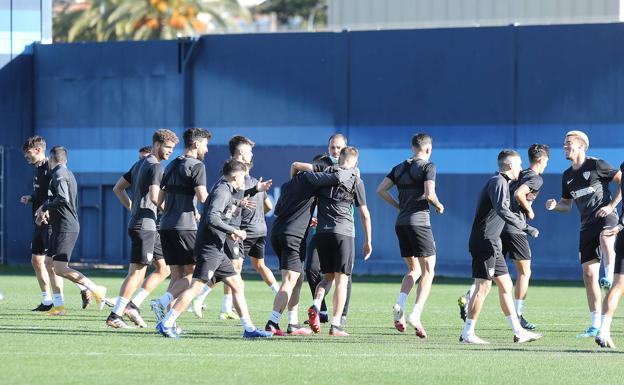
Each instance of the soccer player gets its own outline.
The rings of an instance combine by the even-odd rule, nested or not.
[[[317,286],[323,279],[323,275],[321,271],[318,253],[313,236],[309,246],[305,269],[306,276],[313,298],[315,294]],[[347,146],[348,142],[347,137],[339,133],[331,135],[328,141],[327,158],[331,161],[332,165],[338,164],[338,160],[342,149]],[[343,312],[341,319],[341,326],[345,327],[350,302],[352,281],[351,276],[349,276],[347,291],[347,295]],[[328,322],[327,307],[324,299],[321,304],[319,315],[320,322],[324,323]],[[298,162],[295,162],[291,170],[291,174],[298,172]],[[312,218],[313,224],[316,227],[316,218]],[[361,216],[365,214],[358,208]]]
[[[624,289],[624,232],[621,231],[624,229],[624,209],[623,209],[616,227],[604,231],[604,235],[616,236],[615,248],[616,256],[614,271],[614,281],[611,288],[605,297],[602,306],[602,312],[600,330],[594,341],[600,346],[604,348],[616,348],[611,336],[611,327],[613,316],[617,308]],[[620,183],[620,193],[624,195],[624,184]],[[624,172],[624,161],[620,166],[620,172]]]
[[[530,167],[521,172],[518,180],[510,183],[511,209],[514,213],[525,220],[534,218],[532,204],[538,194],[543,182],[542,175],[547,165],[549,158],[549,147],[544,144],[533,144],[528,150]],[[524,232],[516,231],[510,226],[506,225],[501,234],[503,250],[503,255],[508,255],[514,262],[518,274],[515,289],[515,308],[522,327],[528,330],[533,330],[537,326],[525,320],[523,316],[524,303],[526,298],[531,272],[531,252],[527,237]],[[457,301],[460,308],[460,316],[464,322],[466,318],[466,306],[475,288],[474,283],[465,295],[461,296]]]
[[[123,206],[131,212],[131,218],[128,225],[128,231],[131,241],[131,259],[127,275],[122,285],[114,306],[105,323],[114,328],[129,328],[122,318],[125,313],[130,320],[140,327],[146,327],[146,323],[140,315],[140,307],[151,291],[155,289],[169,274],[169,270],[163,259],[160,237],[156,230],[158,198],[162,176],[162,168],[160,162],[169,158],[178,140],[177,136],[172,131],[165,129],[159,129],[153,135],[152,139],[153,143],[150,154],[139,159],[117,182],[113,190]],[[153,263],[156,268],[131,300],[131,297],[145,277],[147,266]],[[132,200],[125,191],[128,187],[132,187]]]
[[[247,166],[247,171],[251,167],[253,159],[253,148],[255,144],[252,140],[246,137],[237,135],[231,138],[228,144],[230,154],[232,159],[238,160]],[[240,274],[246,254],[243,240],[227,238],[225,246],[225,253],[231,260],[236,271]],[[238,315],[233,310],[233,298],[231,290],[228,285],[224,285],[224,295],[219,319],[223,320],[230,319],[238,319]],[[267,191],[271,186],[272,180],[263,181],[260,177],[256,186],[245,189],[238,190],[234,193],[236,199],[241,200],[245,197],[254,197],[257,193]],[[272,272],[262,262],[263,269],[258,270],[265,282],[275,292],[278,286]],[[235,216],[229,224],[237,229],[241,228],[242,220],[242,216]],[[255,200],[253,198],[250,203],[255,204]],[[249,240],[248,246],[252,244]]]
[[[227,224],[234,216],[239,215],[240,201],[233,196],[235,191],[244,189],[244,179],[247,169],[246,164],[230,158],[224,165],[222,171],[223,177],[213,188],[205,205],[199,228],[194,251],[196,263],[191,286],[183,292],[172,308],[156,326],[157,331],[165,337],[177,338],[178,334],[175,326],[176,320],[192,301],[203,289],[206,284],[213,285],[220,281],[231,288],[240,319],[244,329],[243,338],[262,338],[271,337],[272,333],[257,329],[252,322],[249,315],[244,293],[244,285],[239,273],[235,270],[230,259],[224,253],[224,244],[227,237],[245,239],[246,232]]]
[[[45,155],[46,147],[46,143],[44,138],[36,135],[27,139],[22,147],[22,151],[28,163],[35,167],[35,172],[33,180],[33,194],[22,196],[20,202],[24,204],[32,204],[33,222],[34,220],[34,214],[48,197],[48,188],[50,181],[50,171],[48,167],[48,161]],[[48,245],[50,230],[48,225],[44,224],[40,226],[36,225],[31,243],[31,250],[32,254],[31,261],[33,267],[41,290],[42,298],[41,303],[32,311],[49,311],[52,307],[52,296],[49,284],[50,277],[45,266],[45,256]],[[83,310],[91,303],[91,294],[83,285],[77,285],[81,291],[82,305]],[[61,286],[64,282],[57,277],[57,281]]]
[[[320,327],[319,312],[322,300],[329,291],[334,280],[336,286],[333,299],[333,311],[330,330],[330,335],[337,336],[348,336],[341,326],[341,318],[346,298],[348,281],[352,271],[355,255],[355,247],[354,242],[355,236],[352,206],[355,202],[363,211],[362,223],[365,231],[365,239],[363,247],[364,260],[369,259],[372,249],[370,215],[366,206],[364,186],[355,168],[358,160],[358,150],[353,147],[346,147],[341,150],[338,167],[342,169],[353,169],[353,177],[337,186],[325,187],[318,191],[318,224],[316,229],[315,240],[318,250],[321,269],[324,274],[324,280],[318,285],[312,306],[308,310],[309,324],[313,332],[320,333]]]
[[[66,311],[64,305],[61,278],[65,278],[73,282],[84,286],[94,294],[98,310],[103,309],[106,291],[105,287],[97,285],[78,271],[73,269],[68,266],[80,229],[77,212],[77,185],[74,175],[67,167],[67,150],[60,146],[56,146],[51,149],[48,164],[50,171],[50,183],[48,193],[48,199],[35,211],[36,225],[49,224],[51,229],[49,246],[45,262],[53,292],[53,307],[46,313],[51,316],[64,315]]]
[[[562,196],[560,200],[550,199],[546,202],[546,209],[564,213],[570,212],[573,200],[579,210],[580,218],[579,256],[583,272],[583,277],[591,319],[591,325],[577,337],[595,337],[599,331],[601,320],[601,299],[600,286],[610,288],[613,279],[615,251],[614,247],[615,237],[604,230],[612,230],[617,224],[618,219],[615,209],[621,198],[621,192],[619,187],[615,196],[612,200],[609,185],[613,180],[618,186],[621,182],[621,172],[615,169],[606,161],[586,156],[589,145],[589,140],[586,134],[580,131],[571,131],[566,134],[563,148],[567,159],[571,161],[571,167],[564,171],[562,179]],[[604,268],[605,276],[599,282],[601,254],[604,258]]]
[[[524,220],[513,214],[510,209],[509,181],[517,180],[521,170],[521,159],[519,154],[512,150],[502,150],[497,157],[499,171],[489,179],[480,194],[469,242],[469,250],[472,256],[472,275],[475,285],[475,290],[468,303],[468,312],[463,331],[459,339],[461,343],[480,344],[488,344],[475,334],[475,326],[481,311],[484,302],[491,288],[492,280],[497,284],[499,292],[499,299],[501,308],[509,323],[514,334],[514,341],[519,343],[533,341],[543,336],[526,330],[520,324],[514,308],[512,292],[512,283],[502,251],[500,236],[505,223],[536,237],[539,233],[536,229],[526,224]]]
[[[328,186],[336,186],[352,177],[354,169],[327,173],[319,172],[300,172],[281,186],[281,193],[275,208],[275,214],[276,218],[272,229],[271,244],[279,259],[282,276],[282,283],[279,290],[274,299],[273,309],[264,329],[280,336],[285,334],[280,328],[279,323],[283,312],[288,306],[288,318],[287,335],[310,335],[312,331],[299,325],[298,318],[298,307],[303,279],[302,270],[305,257],[306,241],[311,218],[315,205],[315,194],[320,188]],[[313,169],[322,170],[333,165],[327,156],[319,155],[313,159]]]
[[[158,321],[163,318],[165,310],[174,299],[189,287],[192,277],[195,260],[193,254],[196,237],[199,214],[196,206],[197,202],[204,203],[208,195],[206,184],[205,166],[203,162],[204,157],[208,150],[208,142],[212,136],[209,131],[199,128],[188,128],[183,135],[185,148],[183,154],[172,161],[165,170],[160,187],[159,205],[164,202],[164,210],[160,223],[160,234],[165,260],[171,271],[171,280],[168,290],[160,299],[152,301],[152,309],[155,313]]]
[[[437,214],[443,214],[444,207],[437,197],[435,190],[436,167],[430,160],[432,148],[432,138],[428,134],[420,133],[412,136],[412,157],[394,167],[382,181],[377,190],[382,199],[399,211],[395,227],[401,254],[408,270],[403,279],[399,295],[396,303],[393,307],[394,325],[399,332],[405,332],[405,322],[404,311],[406,299],[417,280],[421,276],[415,304],[412,312],[408,318],[409,323],[413,326],[418,337],[426,339],[427,335],[420,318],[425,304],[430,292],[433,279],[436,259],[436,249],[430,222],[429,204],[435,207]],[[388,192],[395,184],[398,191],[398,201]]]

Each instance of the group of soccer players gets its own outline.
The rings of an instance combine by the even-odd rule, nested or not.
[[[65,314],[63,299],[63,277],[80,286],[84,309],[94,297],[99,310],[107,303],[113,308],[105,323],[114,328],[129,328],[123,316],[139,327],[148,326],[140,312],[141,305],[167,277],[171,278],[165,295],[150,302],[157,321],[156,330],[165,337],[177,337],[182,333],[176,322],[181,313],[189,309],[201,318],[204,299],[218,282],[225,283],[220,319],[240,319],[246,339],[319,333],[323,322],[330,322],[329,335],[348,336],[344,329],[351,295],[351,275],[355,258],[355,209],[359,210],[364,234],[364,260],[372,254],[371,218],[366,205],[366,195],[358,168],[358,149],[347,146],[346,136],[338,133],[329,138],[328,154],[316,156],[311,163],[295,162],[291,164],[291,179],[283,185],[274,212],[276,218],[269,240],[279,260],[282,280],[281,286],[264,263],[264,249],[268,234],[264,215],[274,207],[266,193],[273,181],[251,177],[254,141],[241,135],[230,138],[230,157],[221,167],[221,176],[208,192],[204,159],[212,133],[200,128],[188,128],[183,135],[184,151],[163,169],[160,161],[168,160],[179,140],[174,132],[162,128],[153,133],[152,146],[141,149],[139,158],[117,182],[113,190],[121,203],[131,214],[127,232],[131,241],[131,261],[117,298],[106,299],[106,290],[68,265],[79,232],[76,179],[67,167],[67,149],[55,146],[46,158],[46,142],[39,136],[30,137],[22,148],[27,161],[36,168],[32,195],[23,196],[22,203],[32,203],[35,228],[32,245],[32,262],[42,293],[42,303],[35,309],[56,317]],[[549,156],[549,147],[536,143],[528,149],[530,167],[522,171],[520,154],[512,150],[502,150],[497,158],[499,171],[488,180],[480,193],[469,242],[472,265],[473,285],[459,301],[461,318],[465,321],[459,342],[474,344],[488,343],[476,335],[475,326],[493,279],[499,289],[500,304],[514,335],[514,342],[530,342],[542,337],[523,316],[531,271],[531,253],[528,237],[537,237],[540,231],[526,223],[536,217],[531,205],[538,195]],[[546,209],[566,213],[575,201],[581,215],[579,250],[592,325],[579,336],[593,337],[601,347],[615,347],[610,335],[611,320],[624,288],[624,235],[624,216],[618,218],[616,208],[621,199],[621,170],[614,170],[607,162],[586,156],[590,141],[585,133],[573,130],[565,136],[564,151],[572,166],[563,173],[561,200],[548,199]],[[411,141],[412,157],[394,167],[376,188],[379,196],[398,211],[395,229],[401,255],[407,267],[393,311],[395,329],[404,333],[409,322],[418,337],[428,338],[421,317],[435,277],[436,248],[430,221],[430,206],[443,215],[444,207],[435,193],[436,166],[431,161],[433,139],[428,134],[415,134]],[[272,309],[263,331],[254,326],[249,314],[240,272],[246,256],[275,295]],[[309,328],[299,324],[298,311],[304,269],[314,298],[307,312]],[[412,287],[418,285],[414,308],[406,318],[405,306]],[[518,272],[515,290],[507,269],[505,254],[513,261]],[[334,285],[331,317],[323,300]],[[280,321],[284,311],[288,309],[287,330],[281,330]],[[610,289],[601,307],[600,286]],[[618,194],[611,198],[609,183],[618,184]],[[601,259],[606,272],[599,281]],[[154,271],[146,278],[147,266],[154,265]],[[391,192],[394,186],[398,192],[396,199]],[[309,232],[313,232],[312,242],[307,242]]]

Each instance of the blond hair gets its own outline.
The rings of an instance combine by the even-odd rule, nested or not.
[[[582,141],[585,145],[585,149],[586,151],[589,147],[589,139],[587,135],[584,132],[576,130],[574,130],[566,133],[566,137],[571,136],[571,137],[575,137]]]

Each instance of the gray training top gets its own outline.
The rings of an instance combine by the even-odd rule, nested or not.
[[[57,165],[51,172],[50,183],[48,193],[48,199],[42,206],[42,211],[50,211],[49,224],[53,231],[60,232],[78,232],[80,228],[77,213],[77,196],[78,192],[76,179],[71,171],[65,165]]]
[[[526,232],[532,229],[525,221],[517,217],[510,209],[510,204],[509,181],[505,175],[498,172],[490,178],[482,190],[480,194],[470,237],[469,246],[470,251],[480,251],[486,246],[493,243],[500,243],[500,235],[505,224],[513,226]]]
[[[231,184],[222,177],[213,187],[205,204],[198,231],[198,243],[208,243],[217,245],[221,250],[228,234],[237,229],[230,224],[236,211],[234,206],[241,202],[234,197],[236,191]]]
[[[352,167],[350,177],[336,186],[325,187],[319,190],[317,194],[318,200],[318,223],[316,229],[316,233],[331,233],[343,235],[351,237],[355,237],[354,221],[352,210],[352,204],[359,206],[366,206],[366,201],[364,184],[357,175],[357,170]],[[334,166],[325,170],[328,172],[336,171],[342,169],[338,166]]]
[[[256,203],[256,209],[251,209],[243,208],[241,214],[241,218],[240,229],[247,231],[247,238],[255,238],[267,236],[267,227],[265,219],[264,206],[264,201],[267,196],[266,192],[259,192],[249,198]],[[245,190],[251,189],[257,185],[258,181],[259,180],[246,174],[245,179]]]
[[[202,161],[192,157],[184,156],[180,156],[175,159],[166,167],[160,186],[166,194],[164,211],[160,221],[160,230],[179,230],[190,231],[197,230],[197,222],[195,216],[197,198],[196,197],[195,188],[201,186],[206,186],[206,177],[205,166]]]
[[[434,164],[428,160],[416,159],[417,160],[409,159],[394,167],[386,177],[392,181],[396,186],[398,191],[399,204],[400,210],[396,222],[396,226],[408,225],[413,226],[430,226],[430,216],[429,203],[425,196],[425,189],[424,185],[426,181],[435,181],[436,175],[436,168]]]
[[[527,219],[526,214],[518,202],[515,198],[515,193],[522,185],[526,185],[532,194],[537,195],[543,183],[543,178],[530,168],[525,170],[521,171],[517,181],[510,182],[510,207],[513,213],[520,219],[526,221]],[[516,227],[505,224],[503,232],[510,234],[521,234],[525,232]]]
[[[131,218],[128,225],[128,229],[156,231],[157,207],[150,199],[149,188],[152,185],[160,186],[163,173],[161,165],[154,155],[150,155],[139,161],[131,168],[132,197]]]

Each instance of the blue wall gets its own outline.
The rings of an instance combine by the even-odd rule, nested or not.
[[[308,159],[323,150],[328,136],[337,131],[347,134],[351,143],[361,149],[360,163],[374,225],[373,259],[356,265],[356,272],[378,274],[403,272],[394,233],[395,211],[375,196],[375,187],[392,166],[409,156],[409,139],[414,132],[425,131],[435,136],[433,159],[438,166],[438,193],[448,209],[443,216],[434,216],[433,226],[438,246],[438,274],[468,277],[470,270],[467,240],[479,190],[494,169],[496,153],[504,146],[524,151],[530,143],[541,142],[553,146],[552,158],[536,208],[536,225],[543,235],[533,243],[535,259],[534,276],[545,278],[579,278],[577,254],[578,214],[558,215],[544,211],[543,201],[560,196],[560,173],[569,166],[561,151],[563,136],[570,129],[584,129],[591,138],[590,153],[618,165],[624,158],[624,112],[620,107],[624,89],[623,24],[565,26],[478,28],[328,33],[206,36],[196,41],[173,41],[35,46],[32,67],[24,66],[32,75],[32,91],[6,103],[30,106],[27,128],[46,137],[50,145],[63,144],[69,148],[70,167],[76,171],[81,187],[81,216],[83,231],[75,259],[121,263],[128,262],[128,242],[124,226],[127,216],[116,201],[110,187],[137,157],[137,148],[148,143],[154,128],[169,127],[181,134],[183,127],[194,125],[209,128],[214,136],[206,163],[211,183],[227,155],[226,143],[233,134],[245,134],[256,141],[254,175],[274,179],[276,188],[287,179],[289,162]],[[14,232],[7,252],[12,262],[25,262],[28,254],[28,233]],[[7,213],[12,218],[27,215],[27,210],[11,201]],[[21,161],[19,183],[28,187],[29,170]],[[14,131],[14,126],[1,121],[2,132]],[[11,134],[19,142],[28,135],[25,131]],[[267,260],[276,267],[274,257]]]

